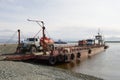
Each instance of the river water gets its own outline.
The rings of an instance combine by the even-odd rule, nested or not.
[[[95,56],[90,57],[92,58],[88,58],[82,61],[76,61],[68,63],[62,64],[57,65],[56,67],[62,68],[65,69],[79,73],[82,73],[95,76],[101,78],[105,79],[106,80],[120,80],[120,43],[107,43],[109,46],[109,48],[105,51],[95,55]]]

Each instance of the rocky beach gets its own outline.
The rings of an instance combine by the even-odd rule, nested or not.
[[[16,61],[15,62],[11,61],[0,61],[0,80],[102,80],[102,79],[87,75],[79,73],[72,72],[62,69],[57,68],[50,66],[41,65],[22,62]]]
[[[36,64],[32,62],[33,63],[29,62],[15,61],[0,61],[0,80],[102,80],[102,79],[91,76],[84,74],[72,72],[67,70],[54,67],[55,66],[44,65],[40,63],[38,65],[38,63]],[[15,51],[15,49],[16,45],[10,44],[8,45],[0,45],[1,52],[4,52],[2,53],[0,54],[11,53]]]

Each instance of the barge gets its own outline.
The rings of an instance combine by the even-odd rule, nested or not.
[[[11,54],[4,55],[4,54],[0,56],[0,59],[3,60],[21,60],[21,61],[25,60],[29,60],[34,59],[39,61],[40,60],[44,60],[49,61],[47,62],[51,65],[53,65],[60,62],[68,62],[72,61],[76,59],[80,60],[83,57],[88,56],[86,57],[92,56],[96,54],[101,52],[102,51],[106,50],[108,47],[104,42],[102,36],[102,34],[101,36],[99,32],[98,35],[96,35],[94,39],[80,40],[76,43],[77,44],[72,45],[65,43],[67,44],[59,44],[61,43],[57,44],[57,43],[55,44],[53,40],[47,37],[45,33],[45,28],[44,23],[43,21],[29,20],[27,21],[33,21],[38,23],[42,28],[42,37],[39,39],[34,37],[32,38],[28,38],[23,42],[21,42],[20,37],[20,30],[18,30],[18,45],[16,49],[16,52],[15,53],[10,55]]]

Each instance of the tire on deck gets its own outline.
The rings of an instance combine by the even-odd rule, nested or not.
[[[55,56],[50,56],[48,60],[49,64],[52,65],[56,64],[57,60]]]

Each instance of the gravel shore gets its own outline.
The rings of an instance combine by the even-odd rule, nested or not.
[[[46,65],[48,66],[43,65],[30,63],[26,62],[14,61],[0,61],[0,80],[102,80],[102,79],[87,75],[79,73],[71,72],[70,71],[58,68],[57,68],[50,66]],[[4,53],[2,54],[14,53],[16,49],[16,46],[18,45],[14,44],[8,44],[6,45],[0,45],[0,54],[1,54]]]
[[[0,61],[0,80],[103,80],[92,76],[84,75],[85,74],[71,72],[63,69],[56,68],[51,66],[47,66],[38,64],[35,64],[23,62],[5,61]]]
[[[27,62],[15,61],[0,61],[0,80],[102,80],[102,79],[87,75],[79,73],[72,72],[67,70],[62,69],[53,67],[51,66],[31,63]],[[6,45],[0,45],[0,54],[10,53],[14,53],[16,49],[16,46],[18,45],[14,44],[8,44]]]

